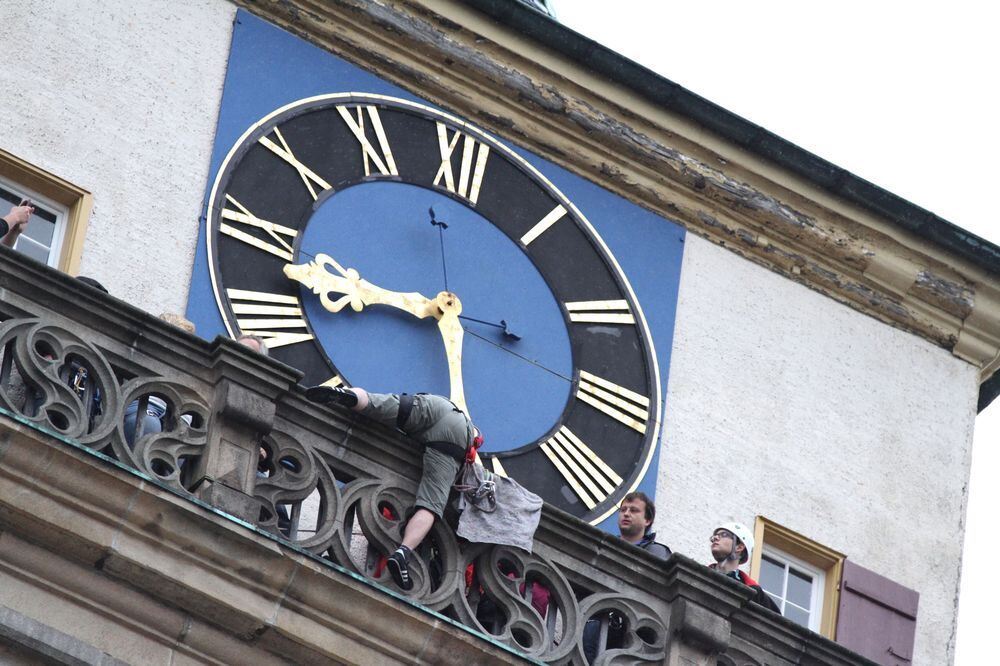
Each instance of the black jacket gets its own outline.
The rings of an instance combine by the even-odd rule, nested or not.
[[[754,595],[751,599],[751,601],[781,615],[781,611],[773,600],[754,579],[741,570],[736,570],[722,575],[735,579],[754,590]],[[708,565],[711,569],[717,569],[716,563]]]
[[[634,545],[645,550],[660,559],[668,559],[672,552],[671,549],[665,545],[655,541],[656,536],[655,532],[649,532],[644,535],[643,539]]]

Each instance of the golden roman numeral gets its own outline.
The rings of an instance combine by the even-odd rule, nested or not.
[[[558,205],[537,223],[526,233],[520,238],[522,242],[526,247],[565,215],[567,211],[562,205]]]
[[[492,461],[493,473],[494,473],[500,476],[508,477],[508,476],[498,457],[493,457],[489,459]]]
[[[383,127],[376,107],[370,105],[364,107],[356,106],[357,120],[353,118],[347,107],[343,106],[337,106],[337,110],[354,135],[361,145],[366,177],[371,175],[370,162],[374,163],[379,172],[383,175],[398,175],[398,171]],[[367,137],[365,131],[364,110],[368,111],[370,122],[376,136],[382,155],[377,151]]]
[[[323,190],[332,189],[329,184],[295,157],[281,133],[279,129],[275,126],[274,133],[278,140],[280,146],[265,135],[260,138],[259,142],[296,169],[314,200],[318,198],[314,184],[319,186]]]
[[[441,159],[441,164],[433,182],[434,186],[440,186],[443,180],[444,187],[449,191],[465,198],[475,205],[477,202],[490,149],[488,145],[478,142],[471,136],[457,130],[449,137],[447,128],[442,122],[437,122],[438,141]],[[464,138],[458,183],[456,187],[451,161],[451,157],[461,138]]]
[[[275,245],[228,224],[220,223],[219,231],[259,249],[277,256],[288,261],[292,261],[293,253],[293,248],[283,236],[293,240],[297,234],[297,230],[258,218],[231,196],[226,193],[226,200],[234,206],[237,210],[225,206],[221,214],[222,218],[236,223],[263,230],[279,244]]]
[[[593,509],[610,495],[622,482],[622,478],[587,445],[566,426],[562,426],[556,434],[540,446],[543,451],[567,482],[589,509]]]
[[[645,433],[649,410],[649,398],[585,371],[580,371],[579,389],[576,397],[622,423],[636,430],[641,433]]]
[[[630,311],[626,300],[606,300],[599,301],[566,302],[565,306],[572,322],[628,324],[635,324],[635,320]]]
[[[269,349],[311,340],[313,336],[308,330],[297,296],[235,289],[226,289],[233,313],[237,316],[237,325],[243,334],[259,336],[264,339]],[[252,315],[247,318],[239,315]]]

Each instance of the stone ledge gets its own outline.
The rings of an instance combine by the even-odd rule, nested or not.
[[[72,665],[81,664],[91,664],[103,666],[128,666],[125,662],[118,660],[83,642],[4,606],[0,606],[0,640],[20,646],[26,652],[31,653],[52,663]]]

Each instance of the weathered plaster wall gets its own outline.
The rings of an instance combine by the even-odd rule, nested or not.
[[[93,193],[94,204],[79,272],[97,278],[115,295],[153,313],[184,311],[210,154],[227,60],[234,5],[216,0],[179,0],[159,3],[124,0],[21,0],[0,4],[0,43],[4,44],[0,83],[5,99],[0,108],[0,144],[2,148]]]
[[[951,663],[977,384],[977,369],[917,336],[898,331],[753,264],[696,236],[687,236],[668,390],[664,443],[657,493],[659,538],[681,552],[710,562],[708,538],[719,520],[736,519],[752,527],[756,514],[773,519],[920,593],[915,664]]]

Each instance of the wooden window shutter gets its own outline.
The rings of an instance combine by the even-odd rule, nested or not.
[[[836,642],[884,666],[908,666],[912,663],[919,594],[885,577],[863,568],[847,559],[844,563],[837,625]]]

